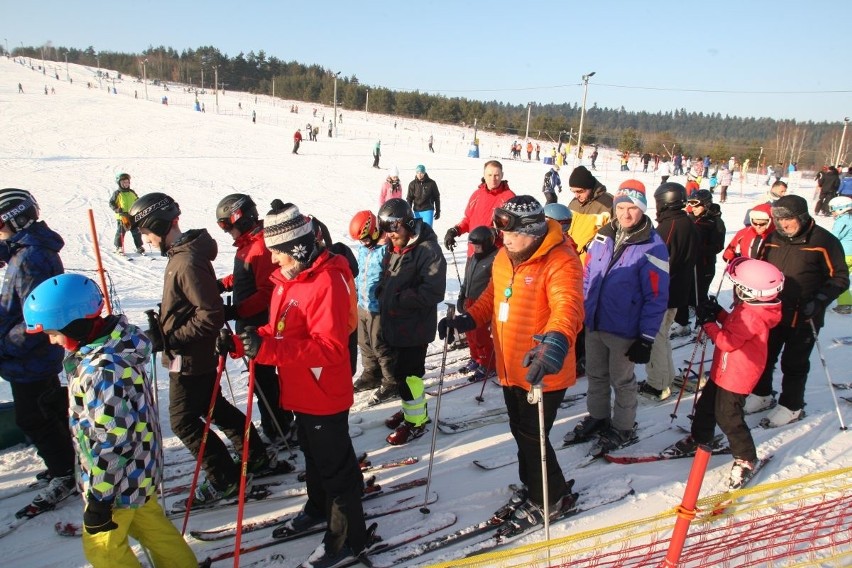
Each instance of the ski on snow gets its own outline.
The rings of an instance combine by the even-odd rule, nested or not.
[[[675,459],[690,458],[694,456],[696,452],[686,453],[677,451],[674,444],[673,444],[660,452],[647,454],[637,454],[625,453],[618,451],[603,454],[603,458],[610,463],[623,464],[645,463]],[[710,445],[712,455],[730,454],[731,450],[728,446],[722,445],[723,435],[716,435]]]
[[[420,556],[486,534],[487,538],[470,545],[467,556],[478,554],[490,549],[501,546],[518,539],[543,527],[543,524],[534,525],[519,531],[512,526],[511,517],[507,520],[491,518],[485,521],[465,527],[454,532],[423,543],[419,543],[399,550],[385,558],[381,554],[370,558],[374,566],[380,568],[403,564]],[[597,500],[584,491],[580,491],[576,506],[551,521],[551,525],[588,511],[623,500],[635,492],[628,484],[620,489],[609,489],[606,495]]]
[[[324,524],[296,533],[287,535],[281,538],[269,537],[260,539],[240,549],[240,555],[245,554],[308,536],[321,533],[327,529]],[[372,517],[365,517],[369,520],[421,507],[423,504],[423,500],[411,498],[403,499],[384,510],[380,507],[375,510]],[[234,557],[233,545],[212,550],[209,558],[212,563]],[[435,492],[430,492],[429,503],[435,502],[439,497]]]
[[[736,491],[750,485],[767,463],[771,461],[773,455],[771,454],[759,460],[752,471],[752,475],[736,488],[729,488],[729,491]],[[730,507],[736,503],[737,499],[732,497],[731,499],[726,499],[717,504],[710,513],[711,516],[718,516],[724,514]]]
[[[34,506],[30,503],[15,513],[12,519],[0,521],[0,538],[7,536],[16,530],[31,519],[42,514],[56,509],[69,501],[70,497],[79,495],[78,491],[73,491],[64,498],[52,506],[45,508],[39,508]]]

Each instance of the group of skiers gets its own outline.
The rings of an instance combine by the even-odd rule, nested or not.
[[[658,401],[670,396],[674,371],[669,336],[690,324],[690,305],[700,332],[716,344],[710,380],[699,399],[691,435],[676,445],[687,453],[712,442],[716,423],[727,436],[734,459],[731,488],[747,482],[758,457],[743,414],[772,408],[764,421],[779,427],[801,418],[811,351],[828,305],[841,295],[837,313],[852,312],[848,273],[852,258],[852,199],[842,196],[830,200],[837,236],[815,224],[802,197],[785,194],[786,186],[749,211],[748,224],[725,248],[722,215],[710,192],[666,181],[655,190],[656,226],[647,213],[646,187],[638,180],[627,180],[612,194],[582,165],[567,180],[573,196],[567,207],[555,202],[562,185],[555,167],[549,173],[547,206],[511,190],[499,161],[490,160],[458,223],[447,230],[442,243],[453,255],[458,237],[469,233],[465,277],[455,309],[438,321],[438,307],[445,297],[447,263],[432,225],[441,215],[438,188],[420,164],[403,200],[397,170],[390,171],[377,213],[361,210],[350,220],[349,235],[358,243],[357,260],[345,244],[331,242],[326,226],[291,203],[274,200],[263,220],[249,194],[226,195],[216,207],[216,222],[236,246],[233,274],[217,277],[212,266],[218,246],[205,229],[182,229],[180,206],[166,193],[135,195],[129,174],[120,174],[110,204],[119,220],[114,244],[119,252],[127,230],[140,250],[142,235],[168,259],[159,311],[151,311],[145,333],[122,316],[102,315],[104,296],[92,279],[64,272],[59,254],[64,241],[40,219],[37,201],[27,190],[0,189],[0,260],[7,265],[1,300],[0,375],[12,383],[17,423],[32,440],[47,467],[44,490],[19,515],[34,516],[76,493],[75,463],[84,497],[84,551],[94,566],[121,565],[129,556],[128,533],[148,547],[156,565],[195,566],[195,557],[157,503],[163,456],[155,399],[146,364],[158,353],[169,372],[169,414],[172,430],[200,462],[206,476],[193,495],[195,506],[208,507],[239,494],[241,470],[218,435],[204,436],[207,412],[241,455],[247,426],[247,480],[279,468],[276,445],[297,439],[305,457],[308,500],[302,511],[281,528],[286,534],[326,523],[323,543],[306,566],[330,566],[351,555],[364,560],[374,536],[367,533],[361,502],[363,479],[347,429],[355,392],[371,390],[371,405],[399,398],[400,410],[387,418],[389,445],[404,444],[423,436],[430,421],[423,381],[427,348],[437,334],[448,343],[457,332],[467,335],[474,381],[497,375],[509,416],[509,427],[518,448],[520,487],[497,515],[525,527],[573,509],[578,496],[563,475],[548,436],[567,389],[584,373],[588,377],[587,416],[565,436],[565,444],[594,440],[594,452],[608,453],[636,440],[639,395]],[[222,394],[218,381],[226,356],[250,360],[251,378],[259,398],[264,438]],[[731,310],[724,309],[710,292],[717,254],[722,251],[736,296]],[[780,398],[772,397],[772,374],[779,356],[783,375]],[[540,432],[545,432],[546,479],[541,475]],[[68,394],[58,381],[64,347]],[[354,384],[356,340],[363,371]],[[636,364],[646,365],[647,381],[636,383]],[[233,303],[223,303],[223,292],[232,292]]]

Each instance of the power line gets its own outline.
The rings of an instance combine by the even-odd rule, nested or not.
[[[715,94],[760,95],[802,95],[841,94],[852,93],[852,89],[826,90],[780,91],[725,90],[713,89],[695,89],[668,87],[653,87],[611,84],[595,82],[594,86],[599,87],[670,92],[686,92]],[[390,90],[401,91],[420,91],[424,93],[491,93],[559,89],[582,86],[582,82],[569,84],[543,86],[508,88],[482,89],[426,89],[390,88]]]

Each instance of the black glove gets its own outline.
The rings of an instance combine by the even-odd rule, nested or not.
[[[565,336],[558,332],[547,332],[546,334],[532,336],[541,343],[526,353],[522,362],[522,366],[529,369],[525,378],[530,385],[535,386],[541,383],[545,375],[554,374],[561,370],[570,347],[570,342]]]
[[[810,319],[824,309],[829,302],[827,297],[820,293],[819,293],[811,299],[805,302],[800,310],[801,315],[805,320]]]
[[[439,211],[435,211],[434,216],[434,220],[438,220],[440,217],[440,213]]]
[[[445,246],[448,250],[452,250],[456,245],[455,239],[460,233],[456,227],[451,227],[445,234],[444,242]]]
[[[227,291],[227,289],[224,284],[222,279],[217,279],[216,284],[217,282],[217,287],[220,294],[221,294]]]
[[[236,351],[236,347],[233,335],[228,329],[221,329],[217,339],[215,348],[217,355],[222,356]]]
[[[96,499],[93,495],[89,494],[87,501],[87,505],[83,515],[84,527],[87,533],[92,534],[111,531],[119,527],[112,519],[112,502],[100,501]]]
[[[637,364],[647,364],[650,360],[651,352],[654,342],[643,338],[640,338],[635,340],[626,353],[627,356],[630,361]]]
[[[710,296],[707,300],[703,300],[696,309],[696,320],[698,325],[700,326],[708,323],[717,321],[717,317],[722,308],[718,303],[714,296]]]
[[[447,339],[448,343],[453,343],[455,334],[454,330],[463,333],[475,329],[476,324],[470,314],[462,314],[451,318],[443,317],[438,323],[438,334],[440,339]]]
[[[257,328],[253,326],[248,326],[238,336],[243,346],[245,354],[249,359],[254,359],[257,355],[261,345],[262,339],[257,333]]]
[[[236,321],[239,317],[237,311],[237,307],[230,303],[226,303],[223,305],[225,321]]]
[[[148,318],[149,329],[147,330],[146,334],[151,342],[152,346],[152,353],[163,352],[165,349],[165,342],[159,323],[156,313],[153,309],[145,311]]]

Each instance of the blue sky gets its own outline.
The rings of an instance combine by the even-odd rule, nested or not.
[[[0,0],[0,31],[9,47],[47,44],[128,52],[163,45],[180,50],[212,44],[228,56],[262,50],[283,60],[319,65],[358,78],[362,84],[514,103],[581,103],[583,92],[581,75],[594,71],[589,86],[587,105],[651,112],[679,109],[728,115],[839,122],[852,114],[852,76],[848,71],[850,49],[840,24],[850,13],[839,0],[814,0],[796,5],[762,0],[722,0],[697,3],[600,0],[590,2],[468,1],[464,0],[283,2],[279,1],[143,1],[129,2],[41,0],[37,8],[9,0]]]

